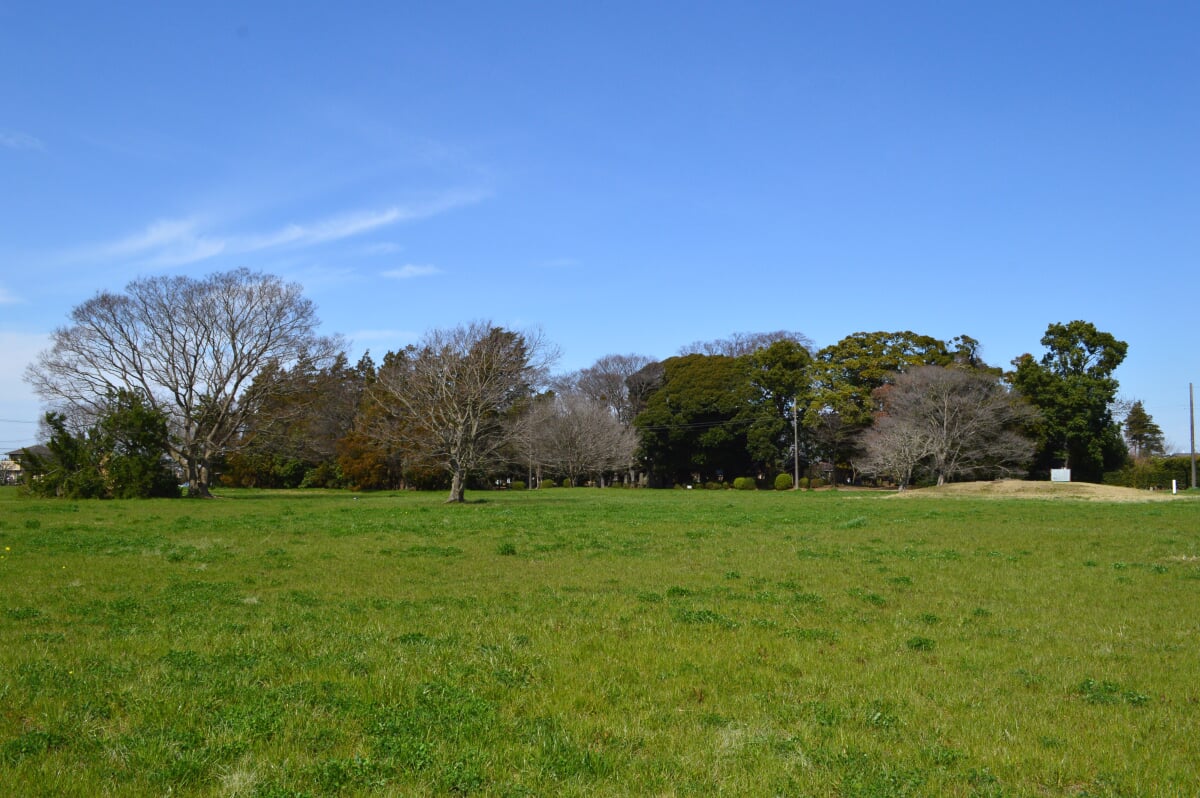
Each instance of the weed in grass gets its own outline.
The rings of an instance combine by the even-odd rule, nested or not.
[[[709,609],[694,610],[681,608],[676,610],[674,617],[680,622],[686,624],[709,624],[728,629],[735,629],[739,626],[737,622],[721,614]]]
[[[933,613],[926,612],[918,616],[919,621],[927,625],[937,625],[940,621],[939,616]]]
[[[497,554],[501,556],[513,556],[517,555],[517,550],[516,545],[510,542],[500,544],[497,548]]]
[[[921,749],[921,756],[934,767],[945,769],[951,768],[964,759],[963,751],[938,743]]]
[[[1087,703],[1097,705],[1112,705],[1123,703],[1133,706],[1144,706],[1150,702],[1150,696],[1133,690],[1126,690],[1119,683],[1108,681],[1099,681],[1089,678],[1082,681],[1076,688],[1075,692],[1083,698]]]
[[[32,730],[23,733],[17,737],[4,743],[0,750],[0,759],[11,764],[15,764],[26,758],[38,756],[66,747],[68,741],[64,735],[54,732],[49,732],[42,730]]]
[[[850,596],[861,600],[876,607],[882,607],[886,605],[886,599],[876,593],[858,588],[854,588],[847,592]]]
[[[869,702],[864,713],[864,719],[867,726],[877,729],[893,729],[899,726],[901,722],[895,706],[891,701],[884,699],[876,699]]]
[[[824,604],[824,598],[818,594],[810,592],[798,592],[793,594],[792,599],[793,602],[801,605],[805,605],[809,607],[818,608]]]
[[[837,642],[838,636],[836,632],[828,629],[814,628],[797,628],[786,631],[786,635],[800,640],[833,643]]]
[[[933,651],[936,647],[936,643],[933,639],[921,636],[915,636],[906,640],[906,646],[909,650],[921,652],[926,652]]]

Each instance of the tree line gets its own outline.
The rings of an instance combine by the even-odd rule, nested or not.
[[[1043,355],[1022,354],[1007,370],[983,362],[980,343],[966,334],[947,341],[909,331],[857,332],[819,350],[800,332],[738,333],[724,339],[694,342],[667,359],[613,353],[576,372],[554,373],[557,350],[537,333],[511,330],[483,321],[428,332],[410,346],[350,364],[341,338],[318,335],[316,311],[299,286],[263,273],[239,270],[202,277],[154,277],[134,280],[120,293],[102,292],[77,307],[25,375],[50,408],[45,418],[52,456],[34,464],[31,489],[63,495],[168,495],[183,482],[189,496],[207,496],[216,480],[230,486],[447,489],[449,502],[463,501],[468,487],[573,485],[724,485],[740,477],[765,485],[827,481],[868,481],[896,485],[1027,474],[1045,479],[1052,468],[1067,467],[1076,480],[1099,481],[1163,453],[1162,435],[1140,402],[1122,407],[1114,372],[1127,355],[1127,344],[1083,321],[1050,324],[1042,338]]]

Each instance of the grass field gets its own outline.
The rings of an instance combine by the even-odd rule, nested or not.
[[[873,494],[586,490],[468,495],[479,502],[443,507],[442,496],[231,492],[214,501],[68,502],[23,499],[6,488],[0,498],[0,794],[18,796],[616,795],[963,796],[1193,796],[1200,792],[1200,501],[1189,498],[1153,503],[919,498],[905,501]]]

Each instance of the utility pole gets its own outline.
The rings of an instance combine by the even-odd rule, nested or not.
[[[1190,487],[1194,490],[1197,486],[1197,464],[1195,440],[1195,428],[1194,397],[1193,384],[1189,382],[1189,408],[1190,430],[1191,479],[1191,483]]]
[[[799,451],[798,428],[798,398],[794,396],[792,413],[794,448],[794,469],[793,490],[799,490]],[[1195,479],[1193,474],[1193,484]]]

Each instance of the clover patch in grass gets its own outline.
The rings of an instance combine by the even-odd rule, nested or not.
[[[838,636],[835,631],[821,628],[797,628],[786,631],[786,636],[793,637],[800,640],[833,643],[837,642]]]
[[[926,652],[933,651],[936,647],[936,641],[930,638],[922,636],[915,636],[906,640],[906,646],[909,650],[921,652]]]
[[[37,619],[43,615],[42,611],[34,607],[17,607],[13,608],[5,608],[4,613],[5,617],[11,620],[20,621]]]
[[[61,734],[39,730],[32,730],[23,733],[17,737],[6,742],[0,749],[0,759],[15,764],[25,758],[41,755],[63,748],[67,745],[67,738]]]
[[[1120,683],[1104,680],[1098,681],[1087,677],[1076,687],[1075,693],[1083,698],[1087,703],[1095,705],[1114,705],[1124,703],[1131,706],[1144,706],[1150,702],[1150,697],[1134,690],[1125,689]]]
[[[857,588],[847,591],[851,597],[857,598],[876,607],[882,607],[886,605],[886,599],[876,593]]]

